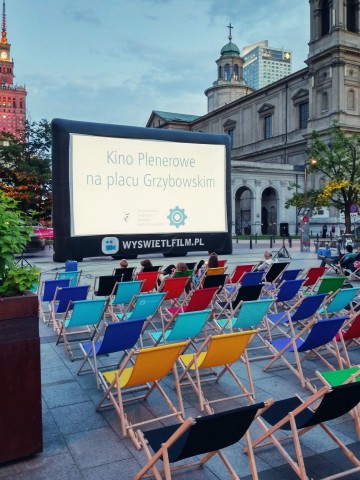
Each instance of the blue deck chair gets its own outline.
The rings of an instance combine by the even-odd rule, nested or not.
[[[258,272],[246,272],[243,276],[241,280],[241,286],[249,286],[261,284],[264,274],[263,270]]]
[[[47,302],[50,304],[51,301],[53,301],[57,288],[61,288],[68,287],[70,282],[69,279],[64,279],[60,280],[46,280],[41,283],[39,291],[39,301],[40,315],[44,322],[48,322],[50,317],[46,317],[43,308],[43,303]]]
[[[278,280],[277,283],[273,284],[266,285],[265,288],[268,291],[274,290],[277,286],[281,284],[282,282],[292,280],[296,280],[298,276],[303,270],[304,269],[285,269]]]
[[[69,279],[70,283],[69,286],[77,286],[79,283],[82,271],[81,270],[79,271],[75,270],[77,271],[70,271],[58,272],[56,278],[57,279]]]
[[[75,358],[70,343],[69,335],[91,334],[91,338],[98,331],[98,327],[103,317],[109,300],[105,297],[100,299],[95,299],[70,301],[63,316],[58,337],[56,344],[58,345],[62,339],[64,344],[65,352],[70,355],[71,361]],[[72,289],[76,287],[68,287]]]
[[[298,377],[303,388],[308,387],[312,392],[316,389],[311,383],[311,379],[305,377],[302,368],[302,363],[309,358],[315,357],[323,362],[327,368],[333,370],[334,366],[330,364],[320,352],[325,349],[329,353],[336,357],[339,367],[342,368],[342,362],[336,340],[331,348],[329,344],[333,340],[340,329],[349,316],[342,316],[328,319],[314,320],[310,321],[298,334],[293,337],[285,337],[266,342],[274,356],[270,362],[262,369],[267,372],[271,366],[279,359]],[[288,352],[294,353],[296,365],[292,364],[284,355]],[[309,331],[308,335],[304,341],[301,336]],[[299,353],[306,353],[301,359]]]
[[[328,295],[326,294],[319,294],[300,298],[295,304],[288,309],[282,312],[268,314],[266,318],[268,325],[269,338],[271,339],[272,335],[271,330],[278,329],[282,334],[286,332],[280,327],[285,324],[289,324],[289,328],[294,336],[293,324],[297,322],[303,322],[311,320],[315,316],[320,317],[321,308]]]
[[[123,312],[126,305],[130,304],[134,297],[140,293],[141,288],[143,281],[131,281],[127,282],[121,281],[123,282],[117,282],[114,286],[114,293],[111,297],[109,304],[109,309],[113,319],[118,320],[114,316],[116,307],[120,308],[120,312]]]
[[[271,294],[272,297],[276,299],[274,306],[275,306],[276,311],[279,304],[286,308],[290,306],[288,302],[295,299],[298,295],[302,286],[306,279],[298,279],[296,280],[290,280],[282,282],[277,288],[275,288]]]
[[[349,288],[341,289],[332,295],[322,311],[319,313],[324,313],[326,317],[332,316],[335,313],[339,315],[346,312],[343,311],[354,313],[354,310],[352,306],[352,302],[357,295],[360,290],[358,287],[353,288]]]
[[[108,355],[112,353],[125,352],[135,346],[139,339],[145,320],[144,318],[127,322],[118,322],[109,324],[96,338],[89,342],[80,342],[79,345],[84,355],[83,361],[77,373],[79,376],[82,371],[86,372],[90,370],[83,370],[83,368],[88,361],[91,369],[95,375],[97,386],[99,388],[98,372],[99,370],[97,358],[102,355]],[[117,369],[122,359],[121,357],[117,363]],[[105,368],[109,368],[108,364]]]
[[[188,339],[193,339],[198,336],[212,314],[212,309],[206,309],[204,310],[191,312],[179,313],[171,324],[166,328],[164,332],[154,332],[150,333],[150,337],[156,345],[166,343],[177,342]]]
[[[59,334],[61,327],[61,323],[62,322],[58,323],[58,315],[62,314],[66,312],[69,304],[72,301],[82,300],[86,300],[89,291],[90,285],[81,285],[81,286],[57,288],[53,299],[50,305],[50,310],[49,323],[53,323],[54,328]]]

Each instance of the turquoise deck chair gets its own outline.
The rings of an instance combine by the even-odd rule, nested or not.
[[[319,313],[323,313],[328,317],[335,313],[340,314],[345,310],[352,310],[351,302],[352,302],[360,290],[357,286],[353,288],[347,288],[339,290],[330,300]]]
[[[270,298],[269,299],[265,299],[253,301],[246,301],[242,303],[238,311],[238,316],[230,319],[219,319],[215,321],[219,328],[220,333],[226,330],[235,330],[239,329],[244,330],[255,327],[262,322],[264,318],[267,313],[270,306],[274,301],[274,299]]]
[[[105,312],[109,300],[106,298],[98,298],[96,299],[82,300],[70,302],[64,315],[56,344],[58,345],[62,339],[64,344],[65,352],[70,355],[71,361],[75,358],[71,348],[69,335],[77,335],[86,333],[90,341],[96,332]],[[80,327],[86,327],[83,329]]]
[[[180,313],[176,318],[171,327],[163,332],[152,332],[150,335],[155,344],[160,344],[173,342],[177,342],[188,339],[192,339],[198,336],[206,324],[207,321],[212,314],[212,309],[205,309],[205,310],[190,312]]]
[[[114,307],[120,307],[120,312],[124,310],[124,305],[128,305],[132,301],[134,297],[140,293],[141,288],[143,281],[129,281],[127,282],[117,282],[114,287],[115,293],[111,299],[109,305],[110,312],[114,318]]]
[[[69,279],[69,286],[77,286],[79,283],[82,271],[65,271],[63,272],[58,272],[56,279],[62,280],[60,279]]]

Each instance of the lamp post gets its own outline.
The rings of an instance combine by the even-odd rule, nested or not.
[[[301,251],[310,251],[310,238],[309,219],[310,221],[309,215],[311,214],[312,208],[311,206],[308,206],[307,187],[308,176],[308,172],[307,165],[316,166],[317,160],[311,157],[304,165],[304,204],[303,215],[300,222],[300,241]]]

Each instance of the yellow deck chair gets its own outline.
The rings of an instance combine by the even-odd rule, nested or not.
[[[212,336],[208,336],[198,351],[192,354],[185,354],[180,356],[179,361],[183,371],[180,376],[179,379],[181,385],[191,385],[198,397],[201,412],[205,409],[207,413],[215,413],[209,404],[243,397],[247,397],[250,402],[254,403],[255,399],[253,383],[251,375],[250,366],[246,353],[246,348],[253,336],[257,334],[257,330],[249,330],[240,332]],[[201,385],[202,383],[212,381],[217,381],[222,377],[225,372],[228,372],[243,392],[235,396],[218,398],[211,401],[205,398]],[[238,378],[231,368],[232,364],[238,361],[242,357],[245,364],[250,388],[250,392]],[[203,375],[201,379],[201,372],[210,369],[216,376]],[[214,369],[217,367],[224,367],[217,373]]]
[[[205,276],[214,275],[224,274],[227,267],[225,266],[218,267],[208,268],[205,273]]]
[[[118,370],[99,373],[99,377],[100,383],[105,393],[103,397],[97,406],[97,410],[113,405],[118,413],[122,430],[124,436],[129,435],[137,449],[142,448],[134,430],[135,427],[157,421],[174,416],[176,416],[179,422],[183,422],[184,412],[179,382],[177,372],[175,365],[178,358],[187,346],[189,342],[179,342],[179,343],[138,350],[132,349],[127,356]],[[124,411],[124,403],[141,399],[146,399],[155,388],[159,391],[172,413],[141,422],[135,423],[130,423]],[[173,370],[179,406],[179,410],[175,407],[159,383],[159,382]],[[146,392],[140,395],[125,399],[122,397],[127,393],[146,389]],[[108,397],[111,402],[105,402]]]

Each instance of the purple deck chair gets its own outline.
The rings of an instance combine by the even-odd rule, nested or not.
[[[101,333],[97,338],[90,342],[79,343],[81,349],[84,355],[83,361],[77,373],[79,376],[86,362],[88,362],[92,371],[94,372],[96,379],[97,386],[99,389],[97,357],[101,355],[108,355],[112,353],[121,352],[133,348],[139,339],[146,318],[143,319],[131,320],[123,322],[119,322],[108,324],[104,332],[103,339],[99,340]],[[122,358],[121,357],[117,365],[121,362]],[[89,371],[89,369],[83,371],[85,372]],[[110,367],[106,364],[106,368]]]
[[[54,327],[60,334],[61,325],[57,325],[57,314],[62,314],[66,312],[68,307],[69,303],[79,300],[86,300],[90,287],[89,285],[81,285],[79,286],[60,288],[57,289],[53,300],[50,305],[50,312],[49,323],[53,322]]]

